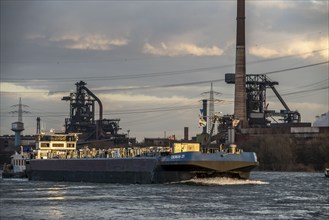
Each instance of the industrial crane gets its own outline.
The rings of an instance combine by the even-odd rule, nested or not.
[[[266,118],[276,116],[282,117],[282,121],[285,123],[298,123],[302,120],[299,112],[290,110],[290,109],[274,86],[279,84],[278,82],[270,80],[265,74],[246,74],[246,90],[247,98],[246,102],[248,122],[250,127],[264,127],[268,126],[271,122]],[[275,112],[274,110],[268,110],[266,102],[266,89],[270,87],[285,109],[279,112]],[[235,84],[235,74],[229,73],[225,75],[225,82],[229,84]]]

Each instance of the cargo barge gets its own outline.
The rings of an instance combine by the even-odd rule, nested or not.
[[[117,152],[110,154],[108,151],[106,154],[98,155],[92,153],[88,156],[84,150],[76,150],[77,134],[53,134],[49,135],[41,134],[36,137],[36,152],[35,159],[28,160],[26,165],[28,180],[86,182],[143,184],[175,182],[197,178],[225,176],[248,179],[250,171],[258,165],[256,154],[252,152],[244,152],[238,149],[233,144],[225,150],[209,153],[200,152],[200,146],[197,144],[181,144],[168,149],[134,155],[133,157],[128,154],[129,149],[122,149],[121,154]]]

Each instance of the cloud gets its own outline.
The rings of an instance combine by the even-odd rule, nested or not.
[[[99,96],[104,100],[108,99],[110,104],[111,102],[122,103],[132,103],[132,99],[133,101],[133,105],[135,105],[139,103],[143,105],[144,106],[145,104],[150,105],[171,104],[175,104],[179,103],[181,104],[188,103],[195,100],[187,98],[176,96],[165,97],[161,97],[153,95],[146,95],[138,94],[140,95],[132,94],[109,94],[107,95],[103,94]]]
[[[311,7],[311,8],[316,10],[322,13],[323,13],[327,14],[328,12],[328,1],[318,0],[311,0],[310,2],[312,6]]]
[[[301,39],[291,40],[291,41],[281,45],[280,48],[273,46],[255,46],[250,48],[249,50],[249,54],[260,57],[264,58],[268,58],[299,54],[299,56],[305,59],[315,55],[314,54],[309,52],[313,51],[322,50],[319,55],[326,60],[328,60],[329,58],[329,38],[327,37],[323,37],[318,40],[305,40]]]
[[[27,35],[27,39],[35,41],[45,41],[49,44],[54,45],[54,44],[60,47],[72,49],[89,50],[111,50],[115,46],[124,46],[128,44],[128,39],[122,38],[111,38],[104,35],[96,34],[88,34],[84,35],[80,34],[65,34],[48,38],[42,35],[35,34]]]
[[[45,90],[33,89],[29,87],[20,86],[15,84],[11,83],[0,82],[0,84],[1,92],[8,93],[21,93],[23,94],[27,92],[30,93],[40,93],[45,92],[45,93],[49,92]]]
[[[263,47],[253,47],[249,49],[249,53],[252,55],[258,56],[260,57],[267,58],[279,56],[279,52],[274,49],[271,49]]]
[[[270,8],[287,9],[296,7],[296,2],[292,1],[274,0],[263,0],[261,1],[249,1],[248,4],[252,4],[259,7],[266,8]]]
[[[12,83],[0,82],[1,94],[1,96],[12,95],[18,95],[21,97],[23,97],[31,99],[41,99],[48,100],[49,102],[50,99],[55,100],[60,100],[60,99],[62,95],[61,93],[55,94],[56,93],[50,94],[48,90],[32,88],[31,86],[23,86]]]
[[[198,56],[218,56],[222,55],[224,51],[221,49],[215,46],[211,47],[201,47],[193,44],[187,43],[172,43],[168,44],[168,45],[163,42],[157,47],[152,45],[148,43],[145,44],[143,50],[144,53],[149,54],[161,56],[168,56],[172,57],[177,56],[191,55]]]

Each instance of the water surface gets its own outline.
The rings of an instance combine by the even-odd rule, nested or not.
[[[252,172],[250,180],[237,180],[228,178],[200,179],[177,183],[165,184],[136,185],[83,183],[29,181],[16,179],[0,179],[0,219],[129,219],[329,219],[329,178],[325,178],[323,173],[285,172]]]

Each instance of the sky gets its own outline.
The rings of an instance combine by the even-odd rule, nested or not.
[[[67,96],[76,89],[75,83],[81,80],[85,81],[89,89],[99,97],[103,104],[105,119],[120,118],[121,134],[130,130],[130,137],[136,137],[139,142],[145,137],[161,137],[174,135],[178,138],[183,138],[184,127],[189,127],[190,138],[203,130],[198,127],[198,114],[202,104],[200,100],[208,98],[211,81],[216,92],[215,112],[226,114],[233,114],[234,86],[224,82],[225,73],[235,73],[236,0],[188,1],[105,1],[36,1],[1,0],[0,97],[0,135],[12,134],[11,123],[17,121],[17,106],[20,96],[24,105],[23,121],[25,125],[24,134],[36,134],[36,117],[41,117],[41,129],[63,129],[64,119],[69,116],[69,103],[61,100],[62,96]],[[246,46],[247,74],[266,74],[271,80],[279,82],[276,88],[291,109],[299,111],[303,122],[314,122],[316,117],[329,111],[328,95],[329,81],[328,69],[329,51],[328,22],[329,4],[327,0],[246,0]],[[268,109],[279,111],[284,108],[269,88],[267,94]]]

